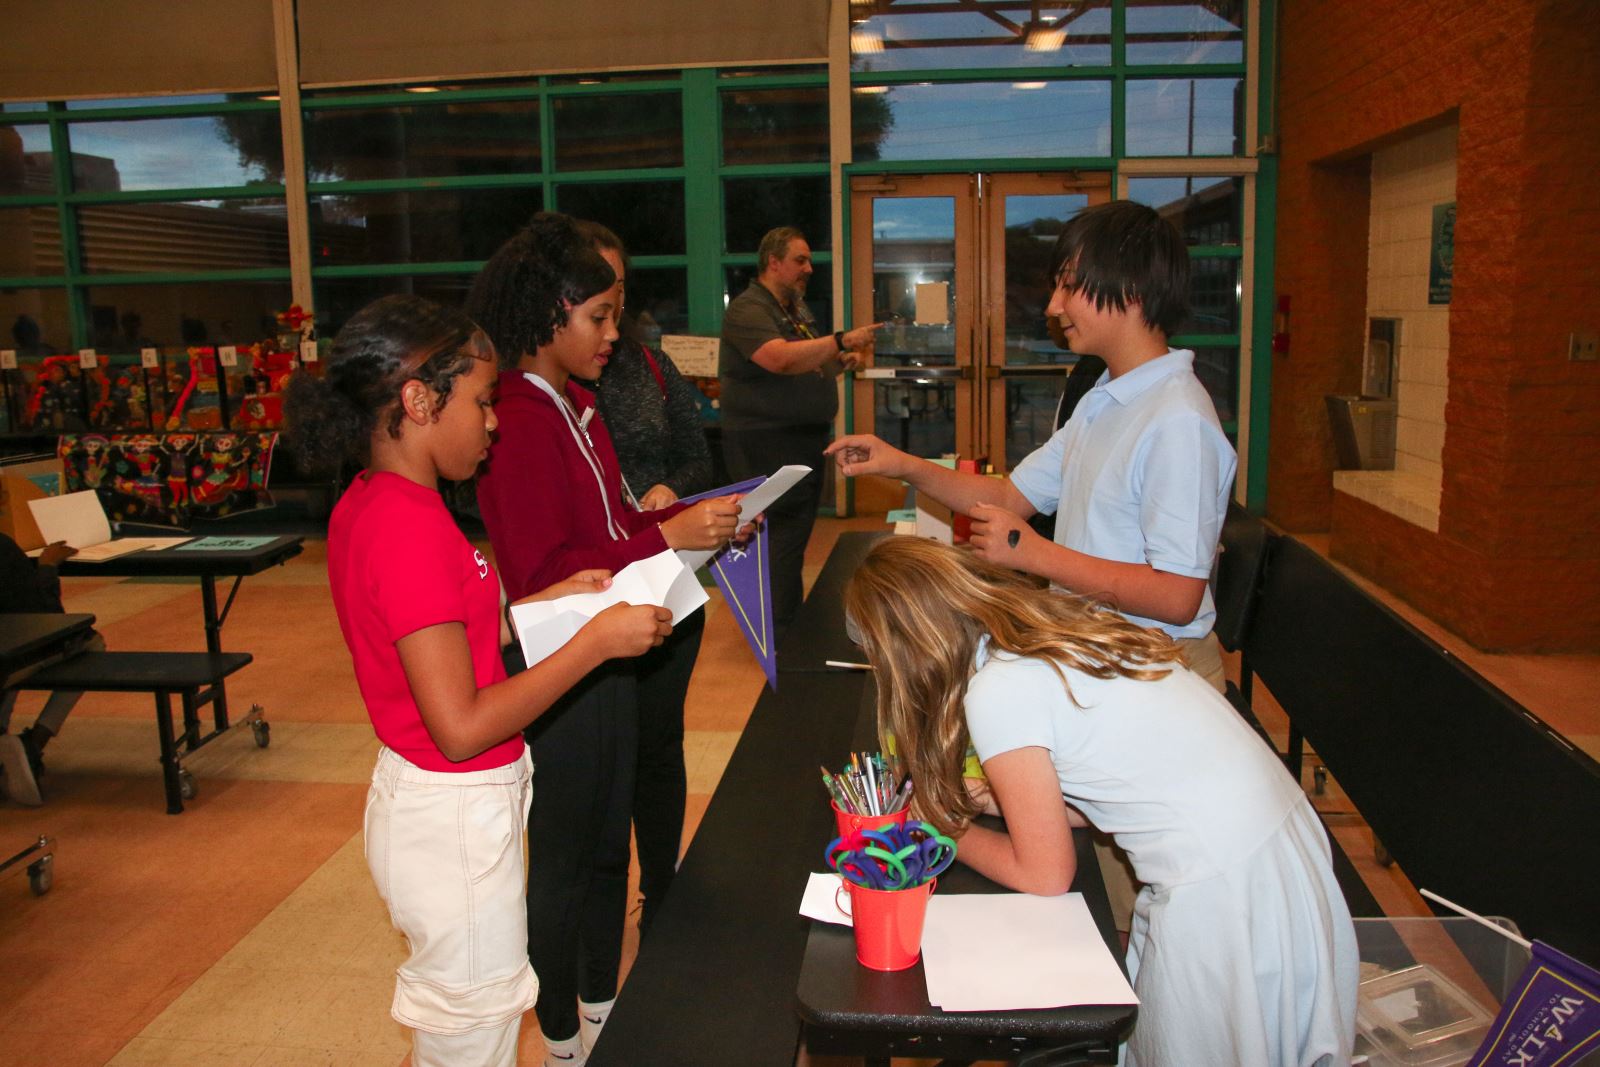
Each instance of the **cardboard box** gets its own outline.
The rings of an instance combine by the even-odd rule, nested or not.
[[[29,478],[12,475],[0,475],[0,530],[17,543],[20,548],[26,551],[42,547],[44,542],[27,501],[44,498],[48,495]]]

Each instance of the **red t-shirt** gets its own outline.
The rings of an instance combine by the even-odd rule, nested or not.
[[[421,769],[463,773],[502,766],[520,758],[525,744],[519,733],[463,762],[451,762],[437,747],[422,720],[395,647],[400,638],[433,625],[452,622],[465,624],[476,684],[480,689],[506,678],[499,652],[500,618],[499,581],[490,564],[461,534],[436,491],[389,472],[361,473],[341,497],[330,518],[328,552],[330,586],[341,629],[352,656],[357,681],[377,736],[385,745]]]

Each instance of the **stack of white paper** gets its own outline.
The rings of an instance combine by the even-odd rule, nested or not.
[[[1138,1004],[1137,998],[1099,934],[1081,894],[1042,897],[1022,894],[934,895],[930,901],[922,945],[929,1003],[950,1012],[1053,1008],[1069,1006]]]
[[[676,625],[707,601],[708,597],[691,569],[686,567],[671,549],[632,563],[614,576],[611,586],[602,592],[569,595],[555,600],[514,605],[511,610],[526,662],[531,665],[542,660],[565,644],[595,615],[616,604],[651,605],[665,607],[672,611],[672,624]]]
[[[32,500],[28,503],[43,540],[48,544],[63,542],[78,550],[73,559],[85,562],[100,562],[141,550],[165,548],[188,541],[189,537],[157,537],[112,539],[109,522],[94,490],[84,490],[74,493]]]

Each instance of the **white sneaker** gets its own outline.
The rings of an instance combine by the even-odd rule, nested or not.
[[[14,802],[27,806],[41,806],[42,798],[27,753],[19,736],[9,733],[0,735],[0,769],[4,774],[6,792]]]

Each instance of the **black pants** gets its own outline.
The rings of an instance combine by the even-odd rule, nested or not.
[[[602,1002],[616,995],[626,909],[630,854],[629,835],[638,732],[635,680],[631,663],[607,663],[586,677],[525,731],[534,764],[533,795],[529,818],[529,855],[527,897],[528,956],[541,985],[536,1010],[544,1036],[563,1041],[578,1032],[577,1000]],[[507,668],[522,669],[520,651],[513,645],[506,650]]]
[[[644,901],[639,930],[647,931],[675,875],[685,818],[686,776],[684,757],[684,708],[686,693],[704,633],[705,613],[697,610],[659,647],[636,660],[638,723],[638,751],[633,813],[633,826],[640,867],[640,891]]]
[[[822,490],[824,464],[830,461],[821,454],[828,443],[830,430],[827,423],[771,429],[721,432],[722,448],[730,476],[736,481],[771,474],[783,465],[802,464],[811,467],[811,472],[767,510],[774,627],[781,631],[798,611],[804,598],[802,574],[805,548],[813,527]]]

